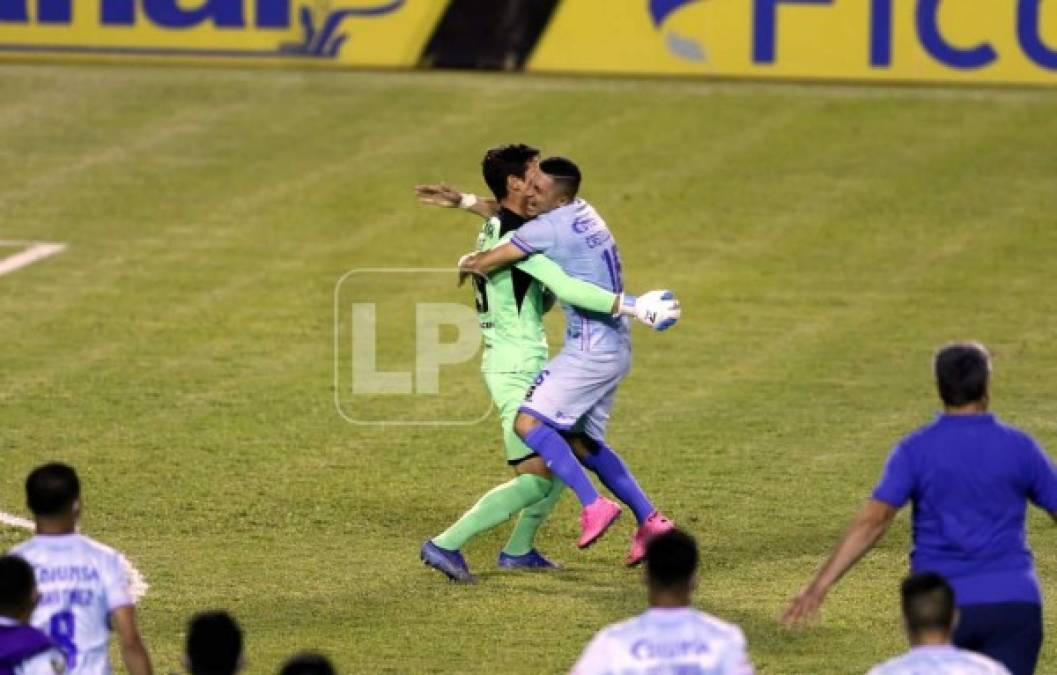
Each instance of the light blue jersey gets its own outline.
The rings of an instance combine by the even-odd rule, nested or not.
[[[642,614],[626,621],[608,626],[592,639],[571,671],[575,675],[753,675],[754,668],[747,652],[746,641],[739,627],[688,607],[669,609],[653,608]]]
[[[510,241],[527,254],[541,253],[559,264],[567,275],[618,293],[623,292],[622,269],[616,242],[603,219],[592,206],[582,199],[577,199],[570,204],[541,215],[521,226]],[[567,327],[563,350],[587,353],[610,353],[630,350],[630,332],[627,318],[594,313],[563,304]]]
[[[873,668],[867,675],[1009,675],[1009,671],[1002,665],[985,656],[948,645],[915,647],[902,656],[895,658]]]

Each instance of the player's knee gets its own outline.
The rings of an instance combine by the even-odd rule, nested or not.
[[[542,457],[535,455],[518,463],[515,467],[515,471],[520,475],[533,475],[548,480],[552,480],[552,474]]]
[[[542,423],[534,417],[523,412],[519,412],[514,421],[514,430],[522,440]]]
[[[598,454],[599,450],[599,443],[583,433],[578,433],[567,436],[566,439],[577,458],[582,462],[590,459]]]

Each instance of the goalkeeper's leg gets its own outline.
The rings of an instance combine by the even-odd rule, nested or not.
[[[491,378],[490,386],[500,413],[508,461],[519,474],[528,474],[550,479],[551,485],[546,495],[540,500],[522,509],[508,542],[501,552],[498,561],[501,566],[508,567],[550,568],[556,566],[540,554],[535,548],[535,538],[543,522],[553,510],[565,487],[561,480],[551,475],[544,461],[525,445],[513,428],[513,421],[527,388],[535,378],[535,374],[517,373],[501,378]]]
[[[513,433],[512,424],[517,407],[534,375],[530,373],[485,373],[485,380],[501,415],[507,459],[518,474],[515,478],[492,489],[478,500],[473,507],[442,533],[428,541],[423,548],[422,559],[451,578],[461,580],[472,580],[469,570],[459,551],[472,538],[505,522],[515,514],[551,496],[554,485],[544,463]],[[512,567],[545,567],[553,565],[533,551],[531,544],[540,523],[553,506],[538,514],[536,518],[530,518],[516,535],[515,545],[522,545],[527,539],[530,549],[522,555],[500,557],[500,563]],[[520,560],[530,553],[532,560]]]
[[[551,481],[534,475],[523,474],[494,488],[480,498],[476,504],[445,531],[431,540],[436,546],[449,551],[458,551],[472,538],[506,521],[514,514],[546,497],[551,487]]]
[[[553,477],[551,483],[551,488],[543,499],[523,509],[518,519],[512,534],[502,552],[507,556],[519,557],[528,554],[535,549],[535,538],[544,520],[550,515],[563,493],[565,486],[561,480]]]

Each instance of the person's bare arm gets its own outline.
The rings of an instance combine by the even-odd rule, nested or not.
[[[451,186],[443,184],[416,185],[415,190],[416,196],[421,203],[446,208],[460,208],[463,203],[464,193]],[[482,199],[475,196],[472,205],[464,208],[469,212],[487,219],[498,213],[500,207],[496,201],[486,198]]]
[[[126,669],[130,675],[152,675],[152,667],[149,655],[140,635],[135,618],[135,609],[133,605],[127,605],[114,609],[110,614],[111,623],[118,637],[120,650]]]
[[[867,552],[876,544],[888,529],[897,512],[896,508],[882,501],[871,499],[854,518],[839,543],[813,580],[803,591],[794,598],[782,618],[783,624],[790,625],[809,619],[817,612],[830,588]]]

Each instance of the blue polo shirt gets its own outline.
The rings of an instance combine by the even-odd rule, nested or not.
[[[1028,434],[1004,424],[989,413],[959,416],[940,414],[935,421],[904,438],[891,453],[873,497],[898,509],[912,500],[913,545],[910,556],[911,570],[938,572],[952,584],[958,606],[1017,601],[1042,604],[1032,554],[1027,543],[1025,525],[1026,508],[1029,501],[1049,512],[1057,512],[1057,469],[1038,443]]]

